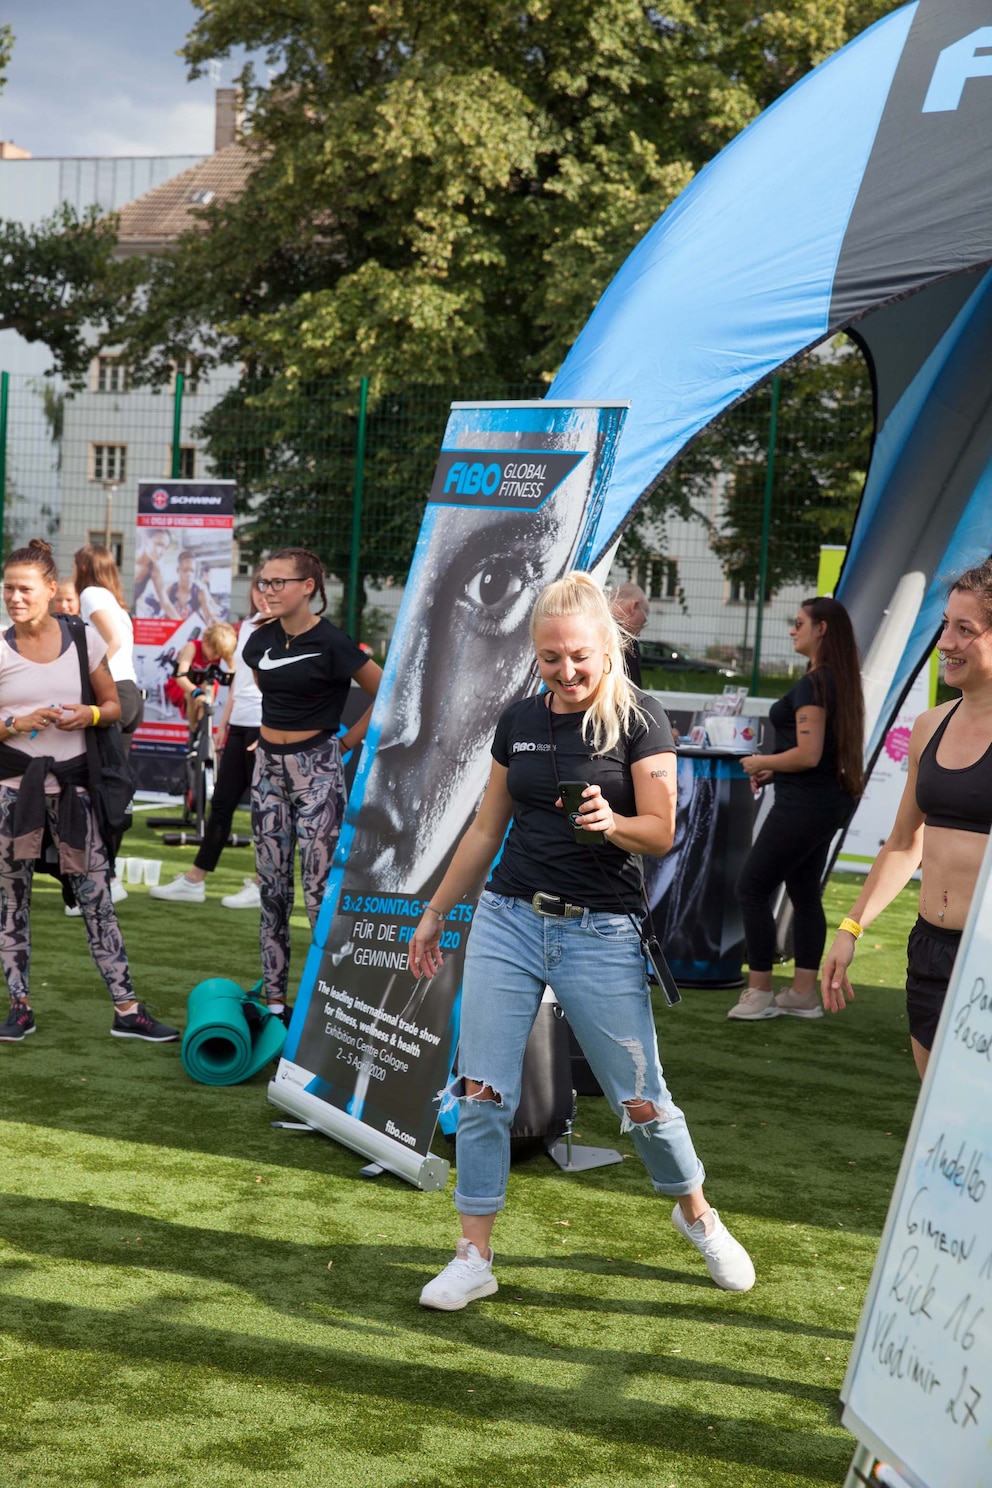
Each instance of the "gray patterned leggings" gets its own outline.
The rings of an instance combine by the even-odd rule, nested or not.
[[[125,948],[111,897],[108,857],[94,820],[88,792],[79,792],[86,816],[87,874],[69,876],[85,925],[91,955],[115,1005],[127,1004],[135,1000]],[[4,786],[0,788],[0,962],[12,1001],[29,998],[30,936],[30,908],[34,862],[14,859],[13,820],[18,790]],[[58,795],[46,796],[47,819],[54,842],[58,846]]]
[[[252,821],[261,903],[260,946],[267,1002],[286,1002],[290,952],[289,922],[294,900],[294,849],[299,842],[304,899],[312,928],[316,922],[344,815],[346,800],[339,745],[336,736],[323,734],[300,745],[278,746],[261,739],[257,750],[251,793]]]

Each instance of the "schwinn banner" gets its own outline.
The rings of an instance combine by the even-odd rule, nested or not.
[[[134,604],[135,662],[138,684],[146,693],[144,722],[135,735],[132,758],[142,788],[174,792],[183,788],[183,761],[188,744],[188,730],[175,704],[166,695],[166,685],[173,674],[173,666],[185,642],[197,639],[210,624],[230,618],[235,484],[229,481],[141,480],[138,485]]]
[[[449,1164],[429,1153],[437,1117],[437,1094],[447,1081],[456,1046],[462,959],[479,888],[448,915],[442,941],[446,964],[436,978],[416,980],[407,970],[408,941],[486,787],[494,725],[505,706],[537,686],[530,675],[529,614],[540,588],[573,567],[586,567],[628,405],[545,402],[453,405],[375,709],[281,1063],[269,1089],[271,1100],[423,1188],[443,1187]]]

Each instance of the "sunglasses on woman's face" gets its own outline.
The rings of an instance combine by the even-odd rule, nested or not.
[[[275,578],[258,578],[255,583],[255,588],[263,594],[268,591],[275,593],[281,593],[288,582],[305,582],[305,579],[298,577],[277,577]]]

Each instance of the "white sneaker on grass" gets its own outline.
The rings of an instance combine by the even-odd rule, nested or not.
[[[150,891],[150,897],[163,900],[178,902],[201,903],[205,902],[205,883],[201,881],[195,883],[189,880],[185,874],[180,874],[169,884],[152,887]]]
[[[732,1020],[755,1021],[779,1016],[779,1010],[775,1005],[773,992],[756,989],[746,989],[741,995],[737,1004],[728,1011],[727,1018]]]
[[[489,1259],[484,1259],[473,1244],[463,1237],[457,1243],[455,1258],[431,1281],[424,1286],[420,1295],[420,1305],[430,1309],[448,1311],[461,1310],[470,1302],[495,1293],[498,1289],[498,1283],[492,1271],[493,1254],[490,1249]]]
[[[755,1270],[750,1257],[744,1248],[730,1233],[715,1210],[710,1209],[690,1226],[686,1220],[679,1205],[675,1204],[672,1215],[672,1223],[677,1232],[689,1241],[703,1256],[712,1279],[722,1289],[738,1292],[750,1290],[755,1284]]]
[[[799,994],[792,988],[787,988],[778,993],[773,1004],[778,1015],[786,1015],[808,1019],[818,1019],[824,1016],[823,1009],[819,993],[815,990],[807,994]]]
[[[243,889],[233,894],[225,896],[221,899],[222,906],[231,909],[252,909],[260,907],[260,892],[257,884],[251,876],[243,879]]]

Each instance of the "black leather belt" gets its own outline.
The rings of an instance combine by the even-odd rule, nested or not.
[[[531,906],[537,914],[547,917],[572,918],[581,918],[586,912],[586,907],[569,903],[559,896],[547,893],[539,892],[532,897]]]

